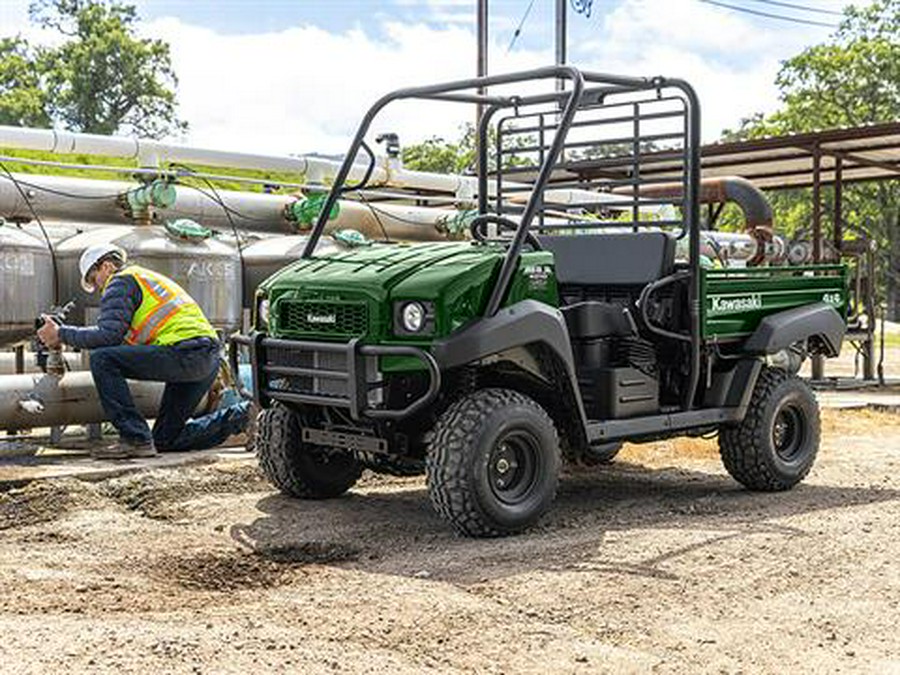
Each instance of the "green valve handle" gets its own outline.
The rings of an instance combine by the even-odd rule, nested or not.
[[[212,234],[212,230],[209,229],[192,220],[184,218],[171,221],[165,221],[165,230],[171,235],[178,238],[190,241],[198,241],[208,239]]]
[[[322,210],[327,200],[327,195],[324,193],[318,193],[305,197],[301,198],[287,205],[285,209],[285,214],[287,219],[304,227],[311,227],[318,217]],[[339,204],[336,200],[329,214],[329,220],[333,220],[338,217],[340,210]]]
[[[150,183],[127,193],[127,200],[131,209],[135,211],[140,211],[149,207],[164,208],[168,208],[174,205],[177,197],[177,193],[174,185],[166,181],[159,180],[155,180]]]
[[[332,237],[339,243],[351,248],[370,246],[373,242],[365,237],[365,235],[358,231],[353,229],[341,229],[332,233]]]
[[[469,229],[473,220],[478,214],[477,209],[465,209],[456,212],[453,216],[445,217],[439,221],[439,228],[452,238],[458,238],[464,235]]]

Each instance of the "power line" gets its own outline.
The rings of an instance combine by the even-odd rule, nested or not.
[[[507,49],[507,53],[509,53],[520,35],[525,22],[531,11],[535,0],[530,0],[529,4],[518,25],[518,26],[514,32],[511,40]]]
[[[770,5],[794,9],[814,13],[837,16],[843,16],[842,12],[806,6],[807,5],[802,5],[777,1],[779,0],[751,0],[749,1]]]
[[[728,4],[714,0],[699,0],[699,2],[758,16],[802,24],[825,27],[835,29],[839,25],[804,19],[789,17],[781,15],[768,13]]]

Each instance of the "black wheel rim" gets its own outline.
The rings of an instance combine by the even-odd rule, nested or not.
[[[779,458],[788,462],[795,460],[801,453],[804,445],[805,435],[805,415],[799,407],[788,404],[779,410],[774,421],[772,433],[772,439],[775,451]]]
[[[502,435],[495,443],[491,451],[488,466],[490,487],[495,497],[500,501],[509,505],[518,504],[529,495],[536,480],[539,454],[539,443],[533,435],[523,430],[513,430]]]

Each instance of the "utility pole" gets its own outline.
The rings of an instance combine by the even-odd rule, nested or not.
[[[566,64],[566,9],[567,0],[556,0],[556,29],[555,52],[556,58],[555,63],[558,67]],[[565,81],[562,77],[557,80],[557,90],[562,91],[565,87]]]
[[[477,77],[482,77],[487,75],[488,67],[487,59],[488,53],[488,0],[478,0],[477,7],[477,40],[478,44],[477,53]],[[479,103],[476,108],[476,132],[481,120],[483,112],[483,106]],[[478,87],[478,94],[484,95],[485,91],[483,87]]]

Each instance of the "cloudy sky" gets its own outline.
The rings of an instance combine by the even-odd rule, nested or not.
[[[356,126],[368,106],[382,94],[399,87],[475,76],[476,67],[475,0],[136,0],[143,34],[169,42],[178,79],[179,114],[190,123],[190,134],[180,141],[202,147],[281,155],[313,152],[340,153],[347,147]],[[833,28],[754,15],[753,11],[834,25],[843,0],[721,0],[718,4],[701,0],[593,0],[589,17],[568,7],[568,62],[584,69],[628,75],[666,75],[688,79],[697,89],[703,105],[704,140],[715,140],[723,128],[736,126],[744,116],[777,108],[777,92],[772,84],[780,62],[808,46],[827,39]],[[554,0],[489,0],[489,74],[550,65],[554,60]],[[459,124],[471,116],[449,107],[438,111],[404,108],[377,122],[378,129],[396,131],[408,144],[435,135],[457,139]],[[36,32],[27,19],[28,0],[0,0],[0,36],[20,33],[34,42],[53,39]],[[512,39],[521,22],[521,35]]]

